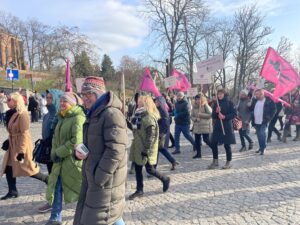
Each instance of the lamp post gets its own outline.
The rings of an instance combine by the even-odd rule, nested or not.
[[[12,69],[11,69],[8,75],[12,82],[12,91],[13,93],[14,85],[13,80],[14,76],[12,72]]]

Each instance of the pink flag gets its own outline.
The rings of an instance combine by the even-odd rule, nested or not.
[[[72,92],[72,87],[71,78],[70,65],[70,61],[71,60],[67,59],[66,70],[66,75],[65,73],[66,78],[65,83],[66,81],[65,87],[65,91],[68,92]]]
[[[274,48],[269,47],[264,62],[263,66],[261,70],[260,75],[266,79],[267,80],[275,84],[275,89],[273,94],[274,98],[278,98],[284,95],[292,90],[297,87],[300,83],[300,79],[299,75],[292,66],[273,49]]]
[[[287,107],[291,107],[291,105],[287,102],[277,97],[273,97],[275,96],[270,92],[266,90],[264,90],[265,97],[266,96],[267,96],[271,98],[275,103],[280,102],[284,105],[283,106]],[[255,91],[255,90],[259,89],[253,85],[250,85],[247,87]]]
[[[184,92],[186,92],[191,86],[191,85],[188,80],[184,74],[180,72],[175,69],[173,69],[171,75],[171,76],[175,76],[177,80],[177,82],[176,86],[171,87],[168,89],[173,90],[178,90]]]
[[[157,87],[156,86],[152,78],[149,68],[145,68],[144,75],[143,74],[143,79],[140,85],[140,90],[143,91],[147,91],[152,93],[156,96],[155,97],[161,96],[161,94]]]

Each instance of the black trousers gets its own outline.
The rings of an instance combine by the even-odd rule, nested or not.
[[[227,161],[231,161],[232,159],[232,154],[231,145],[229,144],[224,144],[224,146],[226,153],[226,159]],[[218,143],[212,143],[212,149],[213,155],[213,159],[218,159]]]
[[[136,187],[137,191],[143,191],[143,176],[142,172],[143,166],[137,165],[135,162],[135,170],[137,186]],[[155,165],[151,165],[147,162],[145,166],[147,173],[157,178],[163,182],[165,181],[167,177],[163,175],[159,172],[158,172],[154,166]]]
[[[281,134],[275,126],[278,119],[278,117],[276,114],[270,122],[268,128],[268,139],[271,139],[272,135],[273,130],[279,138],[281,135]]]
[[[278,119],[280,123],[281,130],[283,130],[284,124],[283,120],[283,116],[279,116]]]
[[[194,134],[195,138],[195,146],[197,153],[197,155],[201,156],[201,151],[202,141],[201,136],[203,137],[203,141],[211,148],[211,144],[209,139],[209,135],[208,133],[206,134]]]
[[[13,171],[11,166],[6,166],[5,172],[6,174],[6,178],[8,185],[9,193],[14,193],[18,192],[16,186],[16,179],[17,178],[13,177]]]
[[[10,193],[13,192],[18,192],[16,186],[16,179],[17,178],[13,177],[13,168],[10,166],[6,166],[5,172],[6,174],[6,179],[8,184],[8,188]],[[40,172],[32,176],[31,177],[36,179],[45,183],[48,183],[48,176]]]

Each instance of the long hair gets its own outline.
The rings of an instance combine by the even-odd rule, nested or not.
[[[25,111],[27,110],[25,104],[23,97],[19,92],[13,92],[15,93],[11,93],[9,96],[10,98],[16,102],[16,111],[20,114],[21,114]]]
[[[147,112],[151,115],[153,115],[156,119],[160,119],[160,114],[152,98],[150,97],[152,96],[140,96],[139,99],[141,101],[144,103],[144,107]]]

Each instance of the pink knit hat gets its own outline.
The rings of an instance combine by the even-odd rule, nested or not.
[[[66,92],[61,96],[61,100],[62,99],[67,102],[71,105],[73,106],[76,105],[81,105],[82,103],[82,101],[78,95],[75,94],[77,93],[70,92]]]

